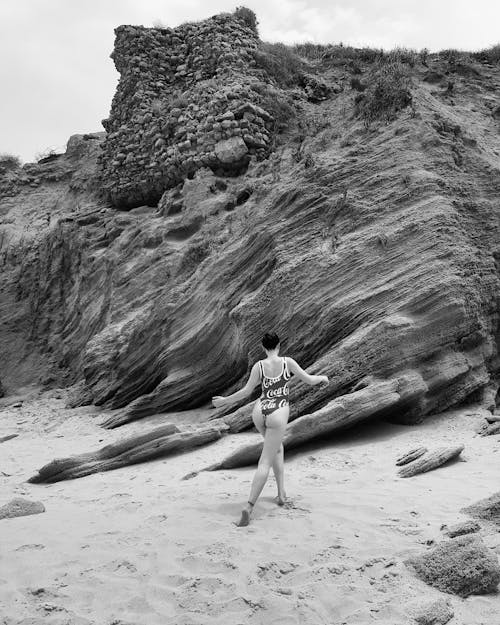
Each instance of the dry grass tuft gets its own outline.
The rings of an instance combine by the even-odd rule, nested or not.
[[[356,96],[355,104],[356,114],[362,118],[367,126],[373,121],[378,120],[390,121],[396,118],[397,112],[412,104],[411,82],[408,70],[399,60],[388,63],[378,63],[368,83],[366,90]]]

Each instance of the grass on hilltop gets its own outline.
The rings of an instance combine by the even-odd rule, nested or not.
[[[375,120],[391,121],[396,118],[397,112],[412,104],[411,81],[407,67],[400,61],[390,62],[378,63],[368,81],[366,88],[356,96],[355,103],[356,114],[361,117],[367,126]]]
[[[383,62],[391,63],[395,61],[407,64],[412,67],[419,61],[425,65],[428,58],[437,58],[450,61],[462,61],[473,60],[495,64],[500,62],[500,44],[493,45],[488,48],[472,52],[454,49],[446,49],[433,53],[425,48],[419,51],[404,47],[397,47],[388,51],[378,48],[371,48],[367,47],[359,48],[341,43],[337,44],[319,44],[311,42],[305,42],[290,46],[291,50],[301,58],[313,61],[362,62],[366,63]]]
[[[18,156],[7,153],[0,153],[0,168],[3,172],[21,167],[21,161]]]

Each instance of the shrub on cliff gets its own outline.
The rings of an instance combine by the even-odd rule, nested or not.
[[[471,53],[471,57],[477,60],[492,63],[500,63],[500,44],[495,45],[490,47],[490,48],[477,51]]]
[[[257,25],[258,23],[256,15],[252,10],[244,6],[240,6],[235,9],[234,14],[236,18],[243,22],[254,31],[257,33]]]
[[[37,163],[45,163],[50,161],[55,160],[63,155],[57,152],[54,148],[48,148],[40,152],[35,155],[35,159]]]
[[[302,43],[296,44],[292,47],[292,51],[299,56],[306,58],[310,60],[321,60],[325,52],[328,48],[328,46],[322,44],[318,44],[311,42],[306,42]]]
[[[402,47],[397,47],[388,51],[382,49],[372,48],[357,48],[341,44],[323,46],[323,51],[321,56],[322,60],[330,60],[342,63],[348,62],[365,63],[389,63],[398,62],[407,64],[412,68],[418,59],[418,53],[414,50]],[[297,52],[299,52],[300,46],[296,46]]]
[[[212,250],[213,244],[210,240],[199,240],[190,244],[186,250],[181,260],[179,268],[179,273],[184,273],[191,274],[203,260],[209,256]]]
[[[355,101],[356,112],[364,121],[367,126],[374,120],[381,120],[390,121],[395,118],[398,111],[411,104],[412,100],[410,89],[411,84],[410,77],[407,70],[402,63],[396,61],[391,63],[378,63],[369,83],[365,91],[357,96]]]
[[[464,53],[456,49],[442,49],[438,54],[440,59],[444,60],[451,64],[456,64],[464,55]]]
[[[304,64],[302,60],[295,54],[291,48],[281,43],[269,43],[263,42],[259,49],[253,51],[254,58],[257,66],[265,70],[269,76],[275,79],[280,86],[292,86],[298,84],[300,76],[303,72]]]
[[[21,167],[21,163],[20,158],[14,155],[6,153],[2,153],[0,156],[0,173],[4,173],[9,170],[15,169]]]
[[[258,105],[266,111],[274,118],[273,131],[278,132],[289,125],[296,115],[296,111],[292,97],[281,89],[277,89],[273,86],[262,82],[255,82],[251,84],[251,89],[257,94],[256,99]]]
[[[419,57],[418,52],[415,50],[403,47],[397,47],[385,53],[382,58],[384,61],[390,63],[394,62],[405,63],[409,65],[410,67],[414,67]]]
[[[351,61],[373,63],[382,59],[385,53],[382,49],[368,48],[357,48],[350,46],[346,46],[341,43],[339,44],[326,46],[322,59],[326,61],[330,60],[334,62],[338,62],[343,63]]]

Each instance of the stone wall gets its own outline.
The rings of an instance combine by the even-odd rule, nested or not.
[[[259,105],[259,92],[252,89],[252,84],[262,79],[262,72],[257,69],[252,52],[259,46],[259,40],[255,32],[232,14],[221,14],[199,23],[182,25],[176,28],[147,28],[140,26],[121,26],[116,29],[115,49],[111,55],[121,76],[113,101],[109,118],[103,121],[107,134],[100,162],[103,183],[113,205],[129,208],[143,204],[156,204],[165,190],[174,186],[203,166],[220,173],[239,173],[247,167],[251,153],[263,158],[268,153],[274,124],[273,117]]]

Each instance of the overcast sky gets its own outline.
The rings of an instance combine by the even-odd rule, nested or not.
[[[183,22],[203,19],[222,11],[231,11],[241,3],[257,13],[261,38],[268,41],[335,43],[341,42],[358,46],[366,45],[391,49],[397,45],[434,51],[450,47],[468,50],[480,49],[500,42],[500,2],[496,0],[302,0],[95,0],[0,0],[0,152],[18,155],[24,161],[33,161],[36,155],[48,149],[63,150],[70,134],[102,131],[101,120],[108,115],[118,76],[109,55],[113,48],[115,26],[122,24],[139,24],[150,26],[159,23],[174,27]]]

